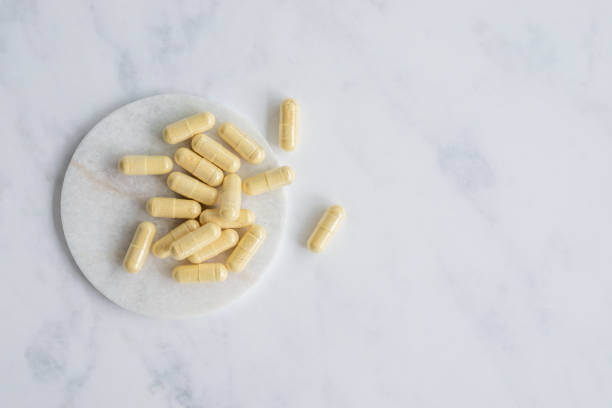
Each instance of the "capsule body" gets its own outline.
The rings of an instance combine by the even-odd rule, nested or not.
[[[238,171],[240,167],[240,159],[220,144],[204,134],[195,136],[192,140],[192,149],[200,155],[214,164],[223,170],[230,173],[234,173]]]
[[[310,250],[317,253],[322,251],[327,245],[332,236],[333,236],[345,217],[345,212],[344,208],[338,205],[335,205],[328,208],[327,210],[308,239],[307,245]]]
[[[128,249],[123,262],[123,266],[126,271],[131,273],[135,273],[139,272],[144,264],[156,231],[155,225],[150,222],[141,222],[138,226]]]
[[[208,112],[203,112],[180,120],[169,125],[163,130],[163,137],[166,142],[170,144],[175,144],[184,141],[197,134],[203,132],[212,128],[215,123],[215,119],[214,115]]]
[[[212,205],[216,203],[218,195],[218,190],[198,180],[183,173],[177,172],[172,172],[167,179],[167,186],[173,191],[179,194],[207,205]]]
[[[229,174],[224,179],[222,186],[221,197],[219,205],[219,215],[228,221],[233,221],[237,219],[240,212],[242,192],[241,183],[241,178],[236,174]]]
[[[281,103],[280,110],[279,133],[279,144],[282,149],[289,152],[290,152],[296,149],[298,137],[298,106],[294,99],[286,99]]]
[[[219,136],[235,150],[244,159],[253,164],[259,164],[265,159],[265,151],[250,137],[233,124],[229,123],[225,123],[219,127],[218,132]]]
[[[118,164],[118,168],[123,174],[130,175],[154,175],[165,174],[171,171],[173,167],[172,160],[167,156],[128,155],[121,158]]]
[[[153,197],[146,202],[146,209],[149,214],[154,217],[177,218],[195,218],[201,213],[201,205],[197,202],[193,200],[181,199],[166,197]]]
[[[170,247],[173,242],[178,239],[190,232],[196,230],[201,225],[195,220],[187,220],[172,230],[154,243],[152,247],[152,251],[155,256],[159,258],[167,258],[170,254]]]
[[[192,255],[188,257],[189,262],[194,263],[200,263],[212,258],[221,253],[233,247],[237,244],[239,237],[238,233],[232,229],[226,229],[221,232],[221,236],[215,241],[211,243]]]
[[[193,175],[207,184],[214,187],[220,185],[223,179],[223,171],[207,160],[187,148],[182,147],[177,150],[174,155],[174,158],[178,165]]]
[[[241,272],[245,267],[262,244],[266,236],[266,231],[262,226],[253,224],[240,240],[226,262],[227,267],[230,271],[237,272]]]
[[[294,179],[294,172],[292,168],[288,166],[284,166],[249,177],[245,179],[242,184],[242,188],[245,193],[249,195],[256,195],[277,189],[281,187],[292,183]]]
[[[178,260],[182,260],[193,254],[213,242],[219,238],[221,234],[221,228],[217,225],[212,223],[208,223],[178,239],[171,244],[171,254],[174,259]]]
[[[201,224],[204,224],[208,222],[212,222],[218,225],[223,229],[231,228],[232,229],[241,228],[252,225],[254,223],[255,219],[254,213],[250,210],[246,209],[241,209],[238,218],[232,221],[229,221],[219,215],[218,209],[207,209],[202,212],[199,219]]]
[[[180,265],[174,268],[172,274],[174,279],[178,282],[182,283],[205,282],[220,282],[226,280],[228,272],[225,266],[220,263],[205,263],[207,264],[189,265]]]

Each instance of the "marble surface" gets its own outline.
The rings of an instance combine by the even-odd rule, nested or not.
[[[605,1],[369,1],[55,2],[7,0],[0,3],[0,132],[4,145],[0,187],[0,306],[4,312],[0,340],[0,406],[95,407],[121,406],[174,407],[385,407],[609,407],[612,403],[612,75],[612,3]],[[301,103],[302,137],[296,153],[277,152],[280,162],[296,168],[296,183],[289,193],[288,225],[283,250],[253,291],[229,306],[198,320],[162,321],[127,312],[107,300],[81,275],[66,246],[58,214],[62,176],[78,143],[94,124],[121,105],[142,97],[171,92],[191,93],[219,102],[247,117],[274,143],[278,103],[289,95]],[[311,255],[303,246],[314,222],[331,202],[346,206],[347,220],[324,255]]]

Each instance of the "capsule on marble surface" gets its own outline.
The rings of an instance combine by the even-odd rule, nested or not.
[[[207,160],[187,148],[182,147],[177,150],[174,155],[174,159],[178,165],[205,183],[213,187],[220,185],[224,177],[222,170]]]
[[[280,110],[279,133],[279,144],[282,149],[289,152],[294,151],[297,145],[298,135],[298,106],[295,100],[291,99],[286,99],[281,103]]]
[[[241,179],[237,174],[230,174],[225,177],[222,185],[221,196],[219,206],[219,215],[228,221],[233,221],[237,219],[240,213],[241,201],[242,196]]]
[[[200,227],[200,224],[195,220],[191,219],[184,222],[169,232],[161,238],[154,243],[152,247],[152,251],[155,256],[159,258],[167,258],[170,254],[170,247],[172,243],[176,240]]]
[[[188,257],[189,262],[194,263],[200,263],[212,258],[221,253],[233,247],[237,244],[239,237],[238,233],[232,229],[226,229],[221,232],[221,236],[215,241]]]
[[[167,179],[167,186],[173,191],[179,194],[207,205],[213,205],[217,202],[218,193],[217,189],[206,184],[192,177],[180,172],[172,172]]]
[[[247,178],[243,181],[242,186],[243,191],[248,195],[256,195],[277,189],[281,187],[292,183],[294,179],[294,172],[292,168],[288,166],[283,166]]]
[[[308,239],[307,245],[310,250],[317,253],[323,251],[328,244],[330,239],[335,233],[345,217],[345,212],[344,208],[338,205],[335,205],[328,208],[327,210]]]
[[[228,275],[227,267],[220,263],[204,263],[206,264],[190,265],[179,265],[174,268],[172,274],[174,279],[178,282],[183,283],[206,282],[221,282],[226,280]]]
[[[233,124],[229,123],[225,123],[218,128],[218,135],[246,160],[253,164],[259,164],[265,159],[265,151],[249,136]]]
[[[226,265],[229,270],[235,272],[242,272],[262,244],[266,237],[266,231],[261,225],[252,225],[249,229],[243,236],[227,260]]]
[[[207,209],[202,212],[199,219],[201,224],[204,224],[208,222],[212,222],[218,225],[223,229],[229,228],[234,229],[241,228],[252,225],[255,221],[255,217],[254,213],[250,210],[246,209],[241,209],[238,218],[232,221],[229,221],[219,215],[218,209]]]
[[[193,200],[181,199],[166,197],[153,197],[146,202],[146,210],[152,217],[179,218],[196,218],[201,212],[201,204]]]
[[[195,136],[192,140],[192,149],[197,153],[223,170],[230,173],[234,173],[238,171],[240,167],[240,159],[220,144],[205,134]]]
[[[118,164],[118,168],[123,174],[130,175],[157,175],[169,173],[172,170],[173,166],[172,160],[167,156],[130,155],[121,158]]]
[[[123,262],[123,266],[126,271],[132,273],[136,273],[140,271],[148,255],[156,230],[155,225],[150,222],[141,222],[137,228],[127,251]]]
[[[208,223],[178,239],[172,243],[170,248],[172,257],[177,260],[182,260],[192,255],[219,238],[221,234],[221,228],[217,225],[212,223]]]
[[[208,112],[203,112],[185,118],[166,126],[163,132],[163,137],[166,142],[170,144],[175,144],[184,141],[197,134],[203,132],[212,128],[215,123],[215,119],[214,115]]]

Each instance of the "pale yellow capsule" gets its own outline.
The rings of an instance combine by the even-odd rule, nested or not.
[[[163,130],[163,137],[166,142],[170,144],[175,144],[184,141],[197,134],[203,132],[212,128],[215,123],[215,119],[214,115],[208,112],[203,112],[180,120],[169,125]]]
[[[174,159],[178,165],[193,175],[207,184],[214,187],[220,185],[223,179],[223,171],[207,160],[187,148],[182,147],[177,150],[174,155]]]
[[[178,282],[182,283],[205,282],[221,282],[227,280],[228,272],[224,265],[220,263],[205,263],[207,264],[189,265],[180,265],[174,268],[172,274],[174,279]]]
[[[223,170],[230,173],[234,173],[238,171],[240,167],[240,159],[220,144],[205,134],[195,136],[192,140],[192,149],[200,155],[214,164]]]
[[[246,160],[253,164],[259,164],[265,159],[265,151],[250,137],[233,124],[229,123],[225,123],[218,128],[218,135]]]
[[[199,251],[188,257],[188,260],[193,263],[200,263],[212,258],[221,253],[233,247],[237,244],[239,237],[238,233],[232,229],[226,229],[222,231],[220,238],[203,248]]]
[[[118,168],[123,174],[130,175],[154,175],[165,174],[171,171],[173,167],[172,161],[169,157],[165,156],[130,155],[121,158],[118,164]]]
[[[328,208],[327,210],[308,239],[307,245],[310,250],[317,253],[324,250],[332,236],[333,236],[345,217],[345,212],[344,208],[338,205],[335,205]]]
[[[155,225],[150,222],[141,222],[138,226],[128,249],[123,262],[123,266],[126,271],[132,273],[136,273],[140,271],[148,255],[156,230]]]
[[[221,234],[221,228],[217,225],[212,223],[208,223],[178,239],[172,243],[170,248],[172,257],[177,260],[182,260],[192,255],[219,238]]]
[[[279,144],[282,149],[289,152],[294,151],[296,147],[298,138],[298,106],[294,99],[286,99],[281,103],[280,110],[279,133]]]
[[[226,265],[229,270],[235,272],[241,272],[245,267],[262,244],[266,237],[266,231],[261,225],[252,225],[249,229],[243,236],[227,260]]]
[[[201,224],[204,224],[208,222],[212,222],[218,225],[223,229],[230,228],[234,229],[238,228],[242,228],[253,224],[255,220],[255,216],[251,210],[245,209],[241,209],[239,215],[237,219],[232,221],[228,221],[219,215],[218,209],[207,209],[202,212],[199,219]]]
[[[217,202],[218,193],[217,189],[206,184],[192,177],[180,172],[172,172],[167,179],[167,186],[173,191],[179,194],[207,205],[213,205]]]
[[[193,200],[181,199],[165,197],[153,197],[146,202],[146,210],[152,217],[179,218],[195,218],[201,213],[201,204]]]
[[[173,242],[178,239],[190,232],[196,230],[201,225],[195,220],[187,220],[169,232],[161,238],[154,243],[152,247],[152,251],[155,256],[159,258],[167,258],[170,254],[170,247]]]
[[[283,166],[249,177],[243,181],[242,186],[243,191],[248,195],[256,195],[277,189],[281,187],[292,183],[294,179],[294,172],[292,168],[288,166]]]
[[[222,185],[221,196],[219,206],[219,215],[228,221],[232,221],[238,218],[240,211],[242,194],[241,183],[241,178],[235,174],[230,174],[225,177]]]

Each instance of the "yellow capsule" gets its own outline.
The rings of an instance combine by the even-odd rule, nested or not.
[[[201,134],[192,139],[192,149],[200,155],[214,164],[223,170],[230,173],[234,173],[238,171],[240,167],[240,159],[220,144],[205,134]]]
[[[141,222],[138,226],[128,249],[123,262],[123,266],[126,271],[132,273],[136,273],[140,271],[148,255],[150,247],[156,231],[155,225],[150,222]]]
[[[250,137],[233,124],[229,123],[225,123],[218,128],[218,135],[246,160],[253,164],[259,164],[265,159],[265,151]]]
[[[198,180],[183,173],[177,172],[172,172],[167,179],[167,186],[173,191],[179,194],[207,205],[213,205],[217,202],[218,193],[217,189],[209,186],[206,184]]]
[[[212,222],[218,225],[223,229],[230,228],[234,229],[238,228],[242,228],[253,224],[255,220],[255,216],[251,210],[245,209],[241,209],[239,215],[237,219],[232,221],[228,221],[219,215],[218,209],[207,209],[202,212],[199,219],[201,224],[204,224],[208,222]]]
[[[237,219],[240,212],[242,192],[241,187],[241,178],[235,174],[230,174],[225,177],[222,185],[221,196],[219,206],[219,215],[228,221],[233,221]]]
[[[201,213],[201,204],[193,200],[181,199],[165,197],[153,197],[146,202],[146,210],[152,217],[179,218],[195,218]]]
[[[200,263],[212,258],[221,253],[235,246],[238,241],[239,237],[238,233],[232,229],[226,229],[221,232],[220,238],[203,248],[199,251],[188,257],[188,260],[193,263]]]
[[[197,134],[203,132],[212,128],[215,123],[215,119],[214,115],[208,112],[203,112],[180,120],[169,125],[164,130],[163,137],[166,142],[170,144],[175,144],[184,141]]]
[[[177,260],[182,260],[192,255],[219,238],[221,234],[221,228],[217,225],[212,223],[208,223],[178,239],[172,243],[170,248],[172,257]]]
[[[229,270],[235,272],[241,272],[246,266],[250,260],[262,244],[266,237],[266,231],[261,225],[252,225],[249,229],[243,236],[238,243],[236,247],[227,260],[226,264]]]
[[[174,155],[174,159],[178,165],[193,175],[207,184],[214,187],[220,185],[223,179],[223,171],[207,160],[187,148],[182,147],[177,150]]]
[[[281,187],[292,183],[294,179],[294,172],[292,168],[288,166],[283,166],[249,177],[243,181],[242,186],[243,191],[248,195],[256,195],[277,189]]]
[[[173,242],[178,239],[190,232],[196,230],[201,225],[195,220],[187,220],[172,230],[164,236],[155,242],[152,247],[152,251],[155,256],[159,258],[167,258],[170,254],[170,247]]]
[[[220,263],[205,263],[207,264],[189,265],[180,265],[174,268],[172,274],[174,279],[178,282],[182,283],[205,282],[221,282],[226,280],[228,272],[225,266]]]
[[[118,168],[123,174],[130,175],[154,175],[165,174],[171,171],[173,167],[172,161],[169,157],[165,156],[130,155],[121,158],[118,164]]]
[[[344,208],[338,205],[335,205],[328,208],[327,210],[308,239],[307,245],[310,250],[317,253],[324,250],[332,236],[333,236],[345,217],[345,212]]]
[[[298,133],[298,106],[294,99],[286,99],[281,103],[280,110],[279,133],[279,144],[282,149],[289,152],[294,151],[297,145]]]

